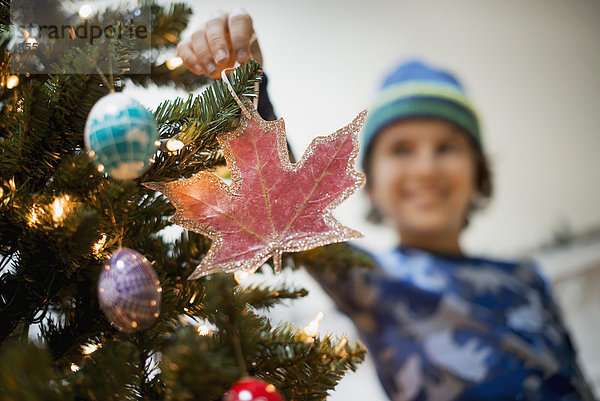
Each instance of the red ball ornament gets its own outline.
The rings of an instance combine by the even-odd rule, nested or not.
[[[231,387],[224,397],[223,401],[284,401],[284,399],[277,391],[274,385],[254,378],[247,378],[239,381]]]

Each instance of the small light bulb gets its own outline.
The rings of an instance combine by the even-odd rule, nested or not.
[[[315,337],[317,334],[320,322],[321,321],[323,317],[323,313],[319,312],[315,317],[309,324],[309,325],[304,328],[303,333],[308,336],[311,337]]]
[[[55,199],[55,200],[53,203],[53,208],[54,218],[56,219],[60,219],[64,212],[64,210],[61,204],[59,199]]]
[[[166,145],[167,150],[170,152],[176,152],[180,150],[184,147],[184,143],[181,141],[176,139],[170,138],[172,139],[167,140]]]
[[[238,284],[239,284],[247,278],[251,273],[244,271],[238,271],[234,273],[234,278]]]
[[[173,70],[177,68],[183,64],[183,61],[181,57],[177,56],[172,58],[171,58],[166,61],[166,65],[169,70]]]
[[[210,334],[210,329],[209,327],[205,325],[200,325],[202,326],[198,326],[197,330],[199,335],[206,336]]]
[[[79,366],[74,363],[72,363],[70,368],[71,368],[72,373],[73,372],[77,372],[80,368]]]
[[[107,239],[107,236],[103,234],[99,240],[99,241],[94,244],[93,249],[96,254],[98,254],[105,244]]]
[[[343,338],[340,342],[335,348],[335,352],[339,354],[347,344],[348,343],[348,339],[345,337],[343,337]]]
[[[101,348],[101,345],[99,344],[87,344],[82,346],[82,353],[85,355],[89,355],[93,353],[100,348]]]
[[[79,10],[79,16],[84,19],[88,18],[91,14],[93,12],[93,8],[89,5],[87,4],[85,4],[81,6]]]
[[[65,196],[58,198],[55,199],[52,205],[53,217],[54,221],[57,222],[63,219],[64,217],[65,211],[65,207],[66,209],[69,199],[70,199],[68,195],[65,195]]]
[[[38,222],[38,209],[36,205],[34,204],[32,208],[30,218],[29,216],[29,221],[30,227]]]
[[[10,75],[7,81],[6,87],[9,89],[12,89],[18,85],[19,83],[19,77],[15,75]]]

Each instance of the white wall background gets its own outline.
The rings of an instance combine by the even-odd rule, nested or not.
[[[453,70],[460,77],[480,112],[484,131],[484,140],[494,168],[496,189],[493,203],[473,223],[464,238],[464,244],[471,252],[505,256],[518,255],[550,240],[556,231],[568,228],[577,234],[600,225],[600,116],[600,2],[591,0],[505,0],[501,1],[455,0],[451,2],[427,0],[395,1],[319,0],[287,1],[263,0],[198,0],[189,2],[196,11],[190,29],[206,20],[214,11],[242,7],[252,15],[264,57],[264,67],[270,78],[270,94],[278,115],[285,119],[290,141],[297,155],[302,153],[314,136],[329,134],[348,123],[360,111],[368,107],[384,74],[401,60],[416,57]],[[344,222],[360,229],[367,235],[366,245],[386,247],[396,240],[390,231],[382,242],[381,227],[366,226],[357,210],[364,210],[364,201],[357,196],[339,209],[338,217]],[[153,93],[139,92],[140,101],[153,108],[164,99],[186,94],[162,89]]]
[[[400,60],[413,56],[452,69],[459,75],[479,110],[484,128],[484,142],[492,159],[496,189],[493,204],[474,221],[464,236],[464,246],[472,253],[506,257],[522,255],[551,240],[557,231],[584,232],[600,225],[600,2],[589,0],[513,0],[491,1],[469,0],[439,1],[427,0],[395,1],[319,0],[288,1],[260,0],[200,0],[190,2],[196,11],[192,26],[199,26],[214,11],[242,7],[252,15],[263,52],[265,71],[269,74],[271,98],[279,115],[285,119],[290,143],[299,156],[313,137],[329,134],[348,123],[360,111],[368,106],[384,74]],[[362,244],[374,248],[388,247],[396,242],[393,232],[363,223],[364,198],[356,196],[339,209],[337,216],[344,223],[366,234]],[[384,400],[371,366],[367,364],[344,380],[330,400]],[[331,310],[330,301],[301,273],[294,279],[314,290],[307,300],[276,311],[275,316],[305,324],[318,310]],[[345,317],[328,312],[323,323],[323,328],[356,336]],[[132,90],[150,108],[167,98],[185,94],[167,90],[149,92]]]

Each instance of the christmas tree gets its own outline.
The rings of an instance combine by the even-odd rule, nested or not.
[[[210,238],[185,230],[177,241],[167,241],[162,234],[175,210],[167,198],[141,184],[148,182],[164,182],[188,178],[200,171],[216,171],[226,164],[216,134],[234,130],[240,124],[240,107],[222,80],[211,82],[174,65],[164,54],[172,54],[190,17],[191,9],[182,3],[169,6],[143,5],[151,11],[151,51],[142,52],[124,38],[108,37],[89,45],[84,53],[78,47],[68,48],[50,73],[13,73],[14,54],[11,50],[10,1],[1,0],[0,13],[0,400],[220,400],[241,378],[252,377],[274,386],[286,400],[322,400],[346,372],[362,360],[366,350],[359,344],[283,324],[274,327],[263,312],[279,302],[308,295],[304,289],[275,287],[268,283],[240,286],[232,274],[217,273],[195,280],[187,279],[210,249]],[[190,91],[209,85],[200,95],[163,102],[152,114],[158,130],[158,150],[140,177],[121,181],[91,157],[84,144],[84,130],[93,105],[112,92],[121,92],[126,85],[173,86]],[[150,290],[151,308],[136,309],[136,304],[105,306],[101,293],[110,287],[99,284],[104,271],[118,272],[127,256],[146,274],[132,291]],[[316,271],[330,270],[342,275],[353,263],[370,264],[365,256],[342,243],[284,257],[284,268],[302,264]],[[234,92],[240,97],[256,95],[262,72],[258,64],[250,61],[229,76]],[[110,16],[110,27],[127,30],[138,8],[85,17],[92,21]],[[84,73],[68,73],[89,66],[104,53],[111,72]],[[37,12],[48,18],[61,12],[56,1],[45,1]],[[30,37],[25,38],[28,44],[38,44]]]

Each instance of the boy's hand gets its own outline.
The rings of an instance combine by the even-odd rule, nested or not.
[[[223,69],[233,67],[237,62],[241,64],[253,59],[262,65],[262,56],[255,36],[251,17],[244,11],[240,9],[235,9],[228,13],[216,12],[201,28],[197,30],[188,38],[180,42],[177,47],[178,53],[186,67],[196,74],[205,74],[218,79]]]

